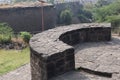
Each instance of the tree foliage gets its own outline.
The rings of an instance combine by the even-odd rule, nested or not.
[[[98,0],[96,4],[95,3],[96,7],[101,7],[109,4],[113,1],[109,0]]]
[[[62,11],[60,15],[60,19],[61,23],[67,25],[71,24],[72,18],[72,14],[70,10],[69,9],[65,9],[67,10]]]
[[[32,36],[29,32],[20,32],[20,35],[26,43],[29,43],[29,41]]]
[[[78,17],[81,23],[87,23],[92,21],[92,15],[91,11],[83,9],[80,9],[78,12]]]
[[[1,44],[6,43],[11,41],[11,37],[13,34],[13,30],[12,29],[8,24],[4,23],[0,23],[0,42]]]
[[[112,26],[116,27],[120,27],[120,0],[118,0],[108,5],[97,8],[96,7],[93,11],[93,16],[95,21],[98,22],[111,22],[112,24]]]

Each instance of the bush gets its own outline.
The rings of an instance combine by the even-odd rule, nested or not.
[[[26,43],[29,43],[29,41],[32,36],[29,32],[20,32],[20,35]]]
[[[60,19],[61,23],[67,25],[71,24],[72,18],[72,14],[70,10],[69,9],[65,9],[67,10],[62,11],[60,15]]]
[[[0,23],[0,43],[2,44],[6,43],[11,42],[11,38],[13,34],[13,30],[12,29],[8,24],[4,23]]]
[[[111,22],[112,26],[112,27],[117,28],[115,27],[120,27],[120,15],[113,15],[111,16],[107,16],[106,18],[107,22]]]
[[[0,43],[2,44],[11,42],[11,37],[9,36],[0,35]]]

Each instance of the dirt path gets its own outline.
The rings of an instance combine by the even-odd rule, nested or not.
[[[0,80],[31,80],[30,71],[30,64],[27,64],[15,70],[8,73],[4,75],[0,76]]]

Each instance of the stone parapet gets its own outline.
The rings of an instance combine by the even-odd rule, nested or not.
[[[108,23],[100,23],[102,24],[96,23],[90,23],[88,24],[81,24],[65,26],[59,27],[45,31],[41,33],[37,34],[32,37],[30,41],[31,59],[31,64],[32,80],[47,80],[53,77],[64,73],[75,69],[74,49],[75,48],[71,46],[79,43],[88,42],[108,41],[111,40],[111,25]]]

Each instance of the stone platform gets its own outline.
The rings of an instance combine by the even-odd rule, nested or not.
[[[75,45],[75,53],[76,51],[75,58],[76,56],[75,60],[76,68],[83,68],[88,69],[88,71],[83,69],[78,70],[69,72],[66,73],[57,77],[52,78],[51,80],[120,80],[120,37],[115,37],[111,39],[113,40],[112,41],[106,42],[98,42],[86,43]],[[30,68],[29,64],[26,65],[16,70],[1,76],[0,75],[0,80],[31,80]],[[95,71],[99,73],[100,74],[96,74],[94,73]],[[108,74],[107,76],[105,75]]]
[[[58,76],[67,72],[75,70],[75,50],[73,46],[80,43],[81,44],[87,42],[93,42],[110,41],[111,39],[111,24],[109,23],[89,23],[85,24],[85,23],[83,24],[76,24],[65,26],[63,26],[48,30],[38,34],[34,35],[30,40],[30,56],[32,80],[48,80],[54,77]]]
[[[94,43],[96,42],[90,43],[84,43],[79,45],[79,44],[75,46],[76,50],[75,55],[75,60],[76,68],[80,68],[86,70],[93,71],[91,72],[97,73],[104,76],[104,75],[106,76],[107,75],[109,77],[115,78],[115,80],[120,80],[120,38],[115,38],[115,37],[111,39],[113,40],[108,42],[104,42]]]

